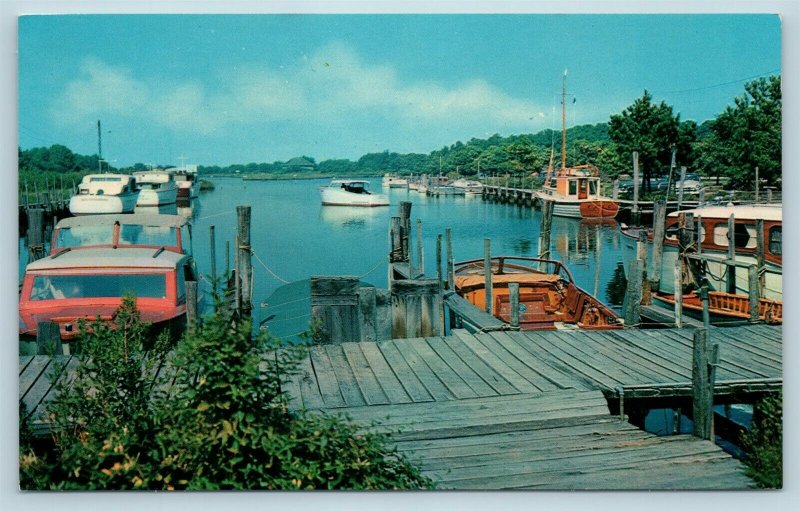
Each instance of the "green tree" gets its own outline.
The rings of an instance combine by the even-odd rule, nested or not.
[[[759,167],[759,177],[770,185],[781,186],[781,115],[782,101],[780,76],[769,76],[745,84],[745,94],[734,99],[734,106],[728,106],[710,125],[711,134],[703,141],[701,167],[706,174],[714,176],[724,175],[730,177],[730,186],[750,189],[754,186],[755,168]]]
[[[643,96],[636,100],[621,113],[612,115],[608,124],[608,134],[621,160],[630,162],[634,151],[638,151],[640,167],[644,181],[644,192],[650,191],[650,178],[664,174],[669,168],[673,148],[685,147],[694,142],[696,135],[691,123],[681,130],[680,114],[673,114],[673,108],[664,102],[653,104],[652,95],[645,90]],[[679,154],[679,165],[692,166],[691,154]]]

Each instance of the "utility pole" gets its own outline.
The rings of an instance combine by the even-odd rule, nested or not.
[[[99,119],[97,122],[98,150],[98,169],[100,173],[102,170],[102,165],[101,163],[102,159],[102,155],[101,132],[101,123]]]

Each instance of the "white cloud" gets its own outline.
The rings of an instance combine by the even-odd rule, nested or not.
[[[231,125],[265,127],[275,121],[304,123],[312,133],[316,125],[323,130],[351,123],[355,132],[358,123],[378,119],[390,130],[415,128],[429,133],[433,130],[449,131],[453,126],[476,127],[477,133],[532,129],[531,118],[541,117],[541,107],[525,99],[513,97],[484,80],[477,79],[449,87],[434,82],[414,81],[400,77],[391,65],[366,64],[353,49],[343,43],[332,43],[301,59],[292,66],[275,69],[259,64],[222,71],[218,77],[210,77],[208,82],[165,80],[159,76],[135,77],[129,69],[111,66],[96,59],[87,59],[81,67],[79,76],[67,84],[53,109],[54,116],[62,125],[79,124],[110,115],[133,121],[141,120],[185,134],[208,135]]]

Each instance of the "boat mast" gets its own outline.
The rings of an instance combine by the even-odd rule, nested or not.
[[[561,170],[563,174],[566,170],[566,101],[566,84],[567,70],[565,69],[563,77],[562,88],[562,136],[561,159]]]

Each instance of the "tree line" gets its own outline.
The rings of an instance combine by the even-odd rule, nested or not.
[[[672,164],[685,167],[704,176],[728,178],[730,187],[748,188],[752,185],[757,167],[763,185],[781,187],[781,79],[779,75],[747,82],[741,95],[719,115],[698,125],[694,120],[682,120],[664,100],[657,103],[648,91],[621,112],[611,115],[607,123],[577,126],[567,129],[567,165],[595,164],[608,179],[632,172],[632,151],[638,151],[640,168],[645,179],[667,175]],[[333,159],[316,162],[313,157],[302,157],[314,166],[314,170],[293,168],[284,162],[236,164],[227,166],[199,166],[200,174],[298,174],[303,172],[329,176],[378,175],[389,171],[402,174],[499,175],[529,176],[543,171],[548,166],[552,150],[555,168],[561,165],[560,131],[546,129],[537,133],[503,136],[496,134],[486,139],[473,138],[465,143],[459,141],[426,154],[416,153],[403,154],[388,151],[365,154],[357,160]],[[20,177],[48,172],[89,172],[97,170],[99,157],[76,155],[62,145],[19,151]],[[144,164],[138,163],[128,170],[146,169]]]

